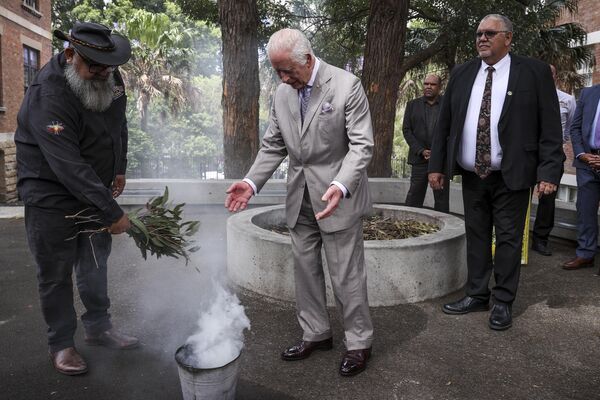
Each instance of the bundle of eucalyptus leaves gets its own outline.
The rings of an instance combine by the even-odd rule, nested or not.
[[[185,203],[177,204],[174,208],[168,201],[168,187],[165,187],[164,195],[153,198],[143,207],[128,214],[132,227],[127,231],[128,235],[133,238],[144,259],[147,259],[147,251],[158,258],[165,256],[178,258],[183,256],[188,263],[190,254],[198,250],[199,246],[190,246],[194,242],[190,239],[198,230],[200,221],[190,221],[182,222],[182,213]]]
[[[158,258],[165,256],[177,258],[182,257],[189,263],[190,254],[198,250],[200,246],[192,246],[193,241],[191,237],[198,231],[200,221],[190,221],[182,222],[182,214],[185,203],[178,204],[173,207],[169,200],[168,188],[166,186],[163,195],[152,198],[144,206],[127,214],[132,226],[126,233],[134,239],[136,245],[140,250],[143,258],[147,259],[148,252]],[[68,219],[75,219],[77,224],[102,223],[96,215],[85,215],[86,209],[74,215],[67,216]],[[88,229],[82,230],[78,233],[90,233],[89,239],[91,244],[94,233],[107,232],[108,226],[97,229]],[[92,251],[95,259],[94,249],[92,244]],[[66,240],[75,239],[76,235]]]

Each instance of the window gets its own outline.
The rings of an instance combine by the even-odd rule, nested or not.
[[[39,0],[23,0],[23,5],[36,11],[39,11]]]
[[[40,55],[39,51],[34,49],[27,46],[23,46],[24,66],[24,90],[26,91],[27,89],[33,81],[33,77],[34,78],[39,69]]]
[[[39,0],[22,0],[22,6],[21,4],[22,9],[29,13],[30,14],[38,18],[42,17],[42,15],[39,10]]]

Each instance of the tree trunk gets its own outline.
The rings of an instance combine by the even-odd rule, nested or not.
[[[222,96],[224,144],[224,170],[225,178],[242,178],[250,167],[255,158],[258,148],[259,139],[258,132],[260,87],[259,86],[257,27],[259,23],[256,0],[219,0],[219,16],[222,34],[223,72],[223,92]]]
[[[148,102],[147,101],[143,102],[142,101],[140,116],[140,128],[144,133],[148,133]]]
[[[370,177],[390,177],[392,173],[391,162],[391,157],[393,149],[394,125],[399,86],[403,76],[401,68],[404,56],[404,45],[406,34],[406,25],[408,17],[409,0],[371,0],[362,78],[362,83],[369,101],[374,133],[374,149],[373,158],[367,171]]]

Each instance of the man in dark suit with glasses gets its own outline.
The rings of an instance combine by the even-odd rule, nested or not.
[[[482,18],[476,33],[476,47],[479,57],[457,67],[453,70],[442,102],[429,165],[429,182],[433,189],[441,189],[454,174],[461,174],[466,227],[468,276],[463,299],[443,305],[443,311],[448,314],[465,314],[471,312],[488,310],[491,296],[493,305],[488,324],[491,329],[504,330],[512,327],[512,307],[518,287],[523,233],[531,188],[537,183],[541,197],[555,192],[560,179],[564,159],[559,106],[550,67],[541,61],[510,54],[513,32],[512,22],[503,15],[492,14]],[[492,257],[492,233],[495,229],[496,255]],[[488,285],[493,272],[496,283],[490,291]]]

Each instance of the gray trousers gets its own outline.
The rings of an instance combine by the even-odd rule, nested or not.
[[[25,210],[25,223],[29,246],[37,265],[38,287],[42,312],[48,327],[48,344],[51,352],[55,352],[74,345],[73,337],[77,326],[77,316],[74,308],[72,271],[75,270],[78,293],[87,311],[81,317],[86,332],[93,335],[108,330],[112,327],[108,310],[110,303],[107,291],[107,261],[110,254],[112,238],[108,232],[94,234],[90,243],[89,234],[81,234],[71,241],[67,239],[86,227],[75,225],[73,220],[66,220],[64,215],[75,214],[67,211],[43,209],[26,205]],[[97,229],[98,225],[94,225],[86,228]],[[94,245],[94,254],[91,252]],[[94,259],[95,254],[97,265]]]
[[[373,328],[370,316],[367,293],[367,279],[365,266],[362,222],[359,218],[355,225],[345,230],[331,233],[322,232],[317,224],[307,191],[306,191],[297,223],[294,228],[290,230],[295,269],[295,289],[298,321],[303,331],[303,341],[319,341],[332,337],[332,333],[326,303],[325,279],[322,262],[321,249],[324,244],[326,257],[336,303],[341,313],[345,336],[344,342],[348,350],[353,350],[370,348],[373,338]]]

